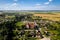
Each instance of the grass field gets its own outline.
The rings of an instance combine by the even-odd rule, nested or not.
[[[43,18],[41,19],[47,19],[55,21],[60,21],[60,13],[55,13],[49,14],[45,13],[41,14],[43,13],[38,14],[40,13],[35,13],[34,16],[39,16]]]

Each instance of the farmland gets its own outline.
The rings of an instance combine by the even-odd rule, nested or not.
[[[35,16],[39,16],[43,18],[41,19],[48,19],[54,21],[60,21],[60,13],[50,13],[52,14],[46,13],[39,13],[41,14],[37,13],[33,15]]]

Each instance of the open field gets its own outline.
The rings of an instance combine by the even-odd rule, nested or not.
[[[43,18],[41,19],[47,19],[55,21],[60,21],[60,13],[56,13],[48,14],[44,13],[46,14],[39,13],[41,14],[37,13],[33,15],[35,16],[39,16]]]

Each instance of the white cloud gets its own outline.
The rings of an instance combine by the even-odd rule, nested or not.
[[[8,4],[0,5],[0,10],[20,10],[21,8],[20,9],[20,4],[14,3],[12,4]]]
[[[35,8],[40,8],[41,4],[37,3],[36,5],[35,3]]]
[[[19,1],[17,0],[12,0],[15,1]]]
[[[50,3],[52,0],[49,0]]]
[[[40,6],[41,4],[36,3],[38,4],[35,5]]]
[[[52,0],[48,0],[50,1],[43,3],[46,5],[50,4],[50,2],[54,1]]]
[[[20,9],[20,5],[16,3],[12,3],[14,4],[10,4],[10,7],[9,5],[7,9],[14,10],[19,10]]]
[[[17,6],[19,4],[16,3],[14,3],[10,6]]]
[[[44,4],[48,5],[50,2],[45,2]]]
[[[60,10],[60,6],[56,6],[50,5],[51,6],[45,5],[40,5],[42,6],[38,6],[32,7],[38,10]]]

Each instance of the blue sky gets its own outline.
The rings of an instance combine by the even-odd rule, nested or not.
[[[60,10],[60,0],[0,0],[0,10]]]

